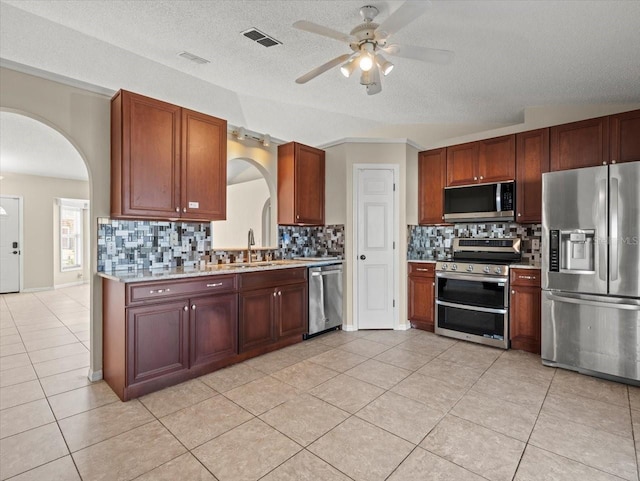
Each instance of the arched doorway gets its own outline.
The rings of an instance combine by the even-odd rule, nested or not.
[[[0,112],[0,135],[2,139],[0,150],[0,194],[4,199],[13,198],[20,202],[19,251],[21,259],[19,271],[19,295],[10,295],[4,300],[12,311],[14,324],[26,352],[30,353],[58,347],[76,359],[68,361],[69,366],[86,373],[89,369],[91,344],[91,278],[95,268],[90,246],[96,241],[90,213],[92,192],[89,166],[83,153],[65,132],[48,121],[30,113],[2,108]],[[46,354],[33,354],[33,359],[41,359]],[[31,341],[36,338],[44,340],[40,342]]]

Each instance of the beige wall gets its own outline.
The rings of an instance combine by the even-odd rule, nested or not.
[[[87,165],[90,185],[90,226],[97,226],[97,217],[109,217],[110,142],[110,101],[108,97],[77,88],[7,69],[0,68],[0,109],[24,114],[41,121],[63,134],[77,149]],[[101,279],[96,275],[97,255],[97,244],[95,240],[95,227],[90,230],[91,244],[90,278],[92,302],[91,315],[91,362],[90,371],[94,377],[99,377],[102,366],[102,306]]]
[[[406,192],[406,167],[408,155],[413,155],[415,150],[404,142],[392,143],[376,143],[346,142],[326,149],[326,220],[328,224],[336,223],[345,225],[345,257],[344,322],[346,330],[354,328],[354,277],[356,253],[354,244],[355,220],[353,213],[354,175],[353,170],[355,164],[391,164],[398,167],[398,231],[395,233],[398,247],[398,277],[396,298],[398,309],[398,323],[396,327],[400,329],[408,328],[407,315],[406,294],[406,224],[407,201]],[[409,147],[413,152],[408,154]]]
[[[59,207],[56,202],[56,197],[89,199],[89,182],[19,174],[8,172],[2,172],[3,178],[0,182],[0,194],[5,195],[13,195],[22,197],[23,213],[23,244],[22,249],[23,275],[23,290],[27,291],[48,289],[64,284],[82,281],[88,279],[90,270],[88,265],[89,255],[85,253],[83,270],[60,273],[59,232]],[[84,277],[78,279],[78,273]]]
[[[212,234],[214,247],[219,249],[223,248],[236,249],[241,248],[246,249],[249,229],[253,229],[256,246],[262,246],[262,215],[264,204],[270,196],[268,187],[264,179],[259,179],[251,181],[227,186],[227,220],[212,222],[213,229]]]

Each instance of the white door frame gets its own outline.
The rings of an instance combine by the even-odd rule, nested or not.
[[[19,248],[20,252],[19,263],[19,292],[23,292],[24,286],[23,264],[24,254],[24,235],[23,202],[23,197],[16,195],[6,195],[0,194],[0,197],[3,198],[18,199],[19,223]]]
[[[391,170],[393,173],[394,192],[393,199],[394,204],[393,211],[393,220],[392,224],[393,234],[393,241],[395,246],[393,254],[393,296],[395,303],[393,310],[393,330],[400,329],[399,320],[399,307],[400,303],[399,280],[399,268],[400,264],[399,253],[399,234],[400,230],[399,221],[400,214],[399,189],[399,176],[400,168],[399,164],[363,163],[353,163],[352,184],[353,199],[352,210],[352,229],[354,238],[352,252],[352,291],[353,303],[352,310],[354,331],[359,329],[359,308],[358,290],[356,286],[358,285],[358,254],[357,250],[358,242],[358,171],[371,169],[384,170]]]

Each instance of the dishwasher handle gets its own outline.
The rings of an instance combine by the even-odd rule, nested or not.
[[[325,276],[337,274],[342,274],[343,270],[329,270],[325,271],[313,272],[311,274],[312,277]]]

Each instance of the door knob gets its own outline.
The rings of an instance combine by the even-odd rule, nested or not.
[[[364,255],[360,255],[360,259],[363,260],[367,259],[366,258],[366,256]]]
[[[19,251],[14,251],[11,253],[15,254],[19,254]]]

